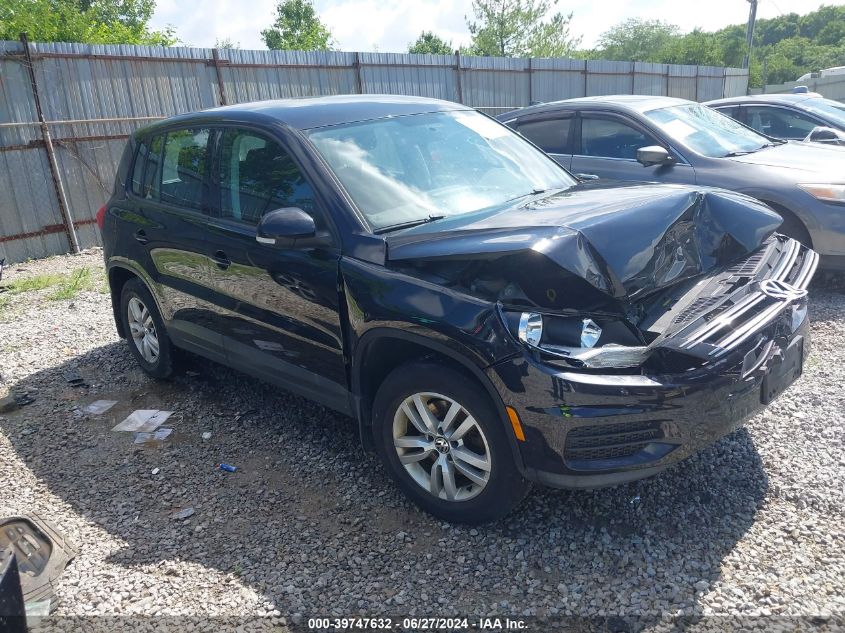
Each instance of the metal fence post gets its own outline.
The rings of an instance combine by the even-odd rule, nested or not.
[[[73,253],[80,253],[80,247],[61,177],[48,125],[42,109],[31,53],[30,44],[26,33],[20,33],[20,40],[23,46],[27,69],[29,74],[34,101],[54,186],[60,211],[70,247]]]
[[[584,76],[583,87],[584,97],[590,96],[588,94],[588,60],[584,59],[584,68],[583,72]]]
[[[359,94],[364,94],[361,69],[360,52],[356,51],[354,57],[354,61],[353,65],[355,69],[356,75],[356,80],[357,90]]]
[[[456,82],[456,86],[457,92],[458,102],[462,104],[464,103],[463,96],[462,84],[461,65],[461,59],[460,50],[456,50],[455,53]]]
[[[213,63],[220,95],[220,105],[227,105],[228,103],[222,74],[218,48],[213,48],[212,51]]]
[[[533,58],[529,57],[527,70],[528,76],[528,104],[530,105],[533,101],[533,68],[532,59]]]

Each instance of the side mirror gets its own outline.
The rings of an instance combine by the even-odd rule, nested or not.
[[[831,144],[841,144],[845,145],[845,133],[844,133],[832,128],[823,126],[816,126],[805,139],[804,141]]]
[[[313,217],[301,209],[294,207],[276,209],[265,214],[257,226],[256,241],[262,244],[286,248],[312,248],[331,244],[331,237],[326,233],[318,233]]]
[[[670,155],[666,149],[660,146],[650,146],[637,149],[637,161],[646,167],[658,165],[671,165],[675,163],[676,159]]]

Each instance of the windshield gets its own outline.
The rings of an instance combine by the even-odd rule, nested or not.
[[[841,127],[845,129],[845,103],[841,103],[828,99],[811,99],[800,103],[803,107],[810,111],[820,115]]]
[[[722,157],[745,153],[751,153],[771,144],[770,140],[760,135],[731,118],[703,105],[690,104],[649,111],[644,114],[671,138],[700,154],[709,157]]]
[[[475,111],[451,111],[396,117],[313,129],[308,135],[374,230],[419,221],[503,206],[517,199],[552,189],[568,188],[577,182],[551,159],[506,127]]]

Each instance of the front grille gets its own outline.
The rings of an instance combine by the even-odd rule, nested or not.
[[[651,443],[665,437],[658,421],[644,421],[640,422],[628,422],[605,425],[578,427],[567,432],[564,450],[564,456],[567,461],[582,461],[614,459],[629,457],[641,451]]]
[[[715,295],[707,297],[699,297],[689,306],[673,318],[673,324],[679,324],[684,323],[689,320],[712,307],[720,301],[721,297]]]
[[[721,303],[712,312],[706,312],[706,308],[696,317],[692,317],[690,322],[679,334],[679,339],[683,341],[678,348],[683,351],[691,350],[703,344],[709,347],[709,356],[717,357],[739,346],[777,318],[796,298],[777,298],[763,291],[761,283],[768,280],[784,282],[799,291],[805,290],[817,268],[819,258],[817,254],[794,240],[783,238],[774,238],[768,245],[729,271],[734,276],[741,275],[733,270],[742,271],[752,269],[757,272],[753,283],[744,284],[730,299]]]

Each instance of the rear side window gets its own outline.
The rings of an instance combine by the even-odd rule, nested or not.
[[[158,177],[153,180],[160,183],[160,201],[184,208],[202,210],[206,194],[205,185],[209,159],[208,146],[211,132],[207,129],[186,129],[167,133],[164,143],[163,157],[160,170],[160,181]]]
[[[314,192],[291,157],[276,142],[246,130],[227,129],[222,133],[219,178],[221,198],[220,216],[253,224],[257,224],[265,213],[282,207],[299,207],[317,219],[315,212]]]
[[[581,147],[581,155],[589,156],[628,159],[635,160],[638,149],[643,147],[657,145],[656,141],[628,124],[616,120],[584,116],[582,120]]]
[[[548,153],[563,154],[572,153],[568,150],[572,117],[560,119],[550,119],[520,122],[517,129],[520,134]]]
[[[159,200],[160,176],[161,157],[163,142],[163,136],[159,135],[152,138],[141,141],[138,146],[133,169],[131,189],[134,194],[145,199]]]

